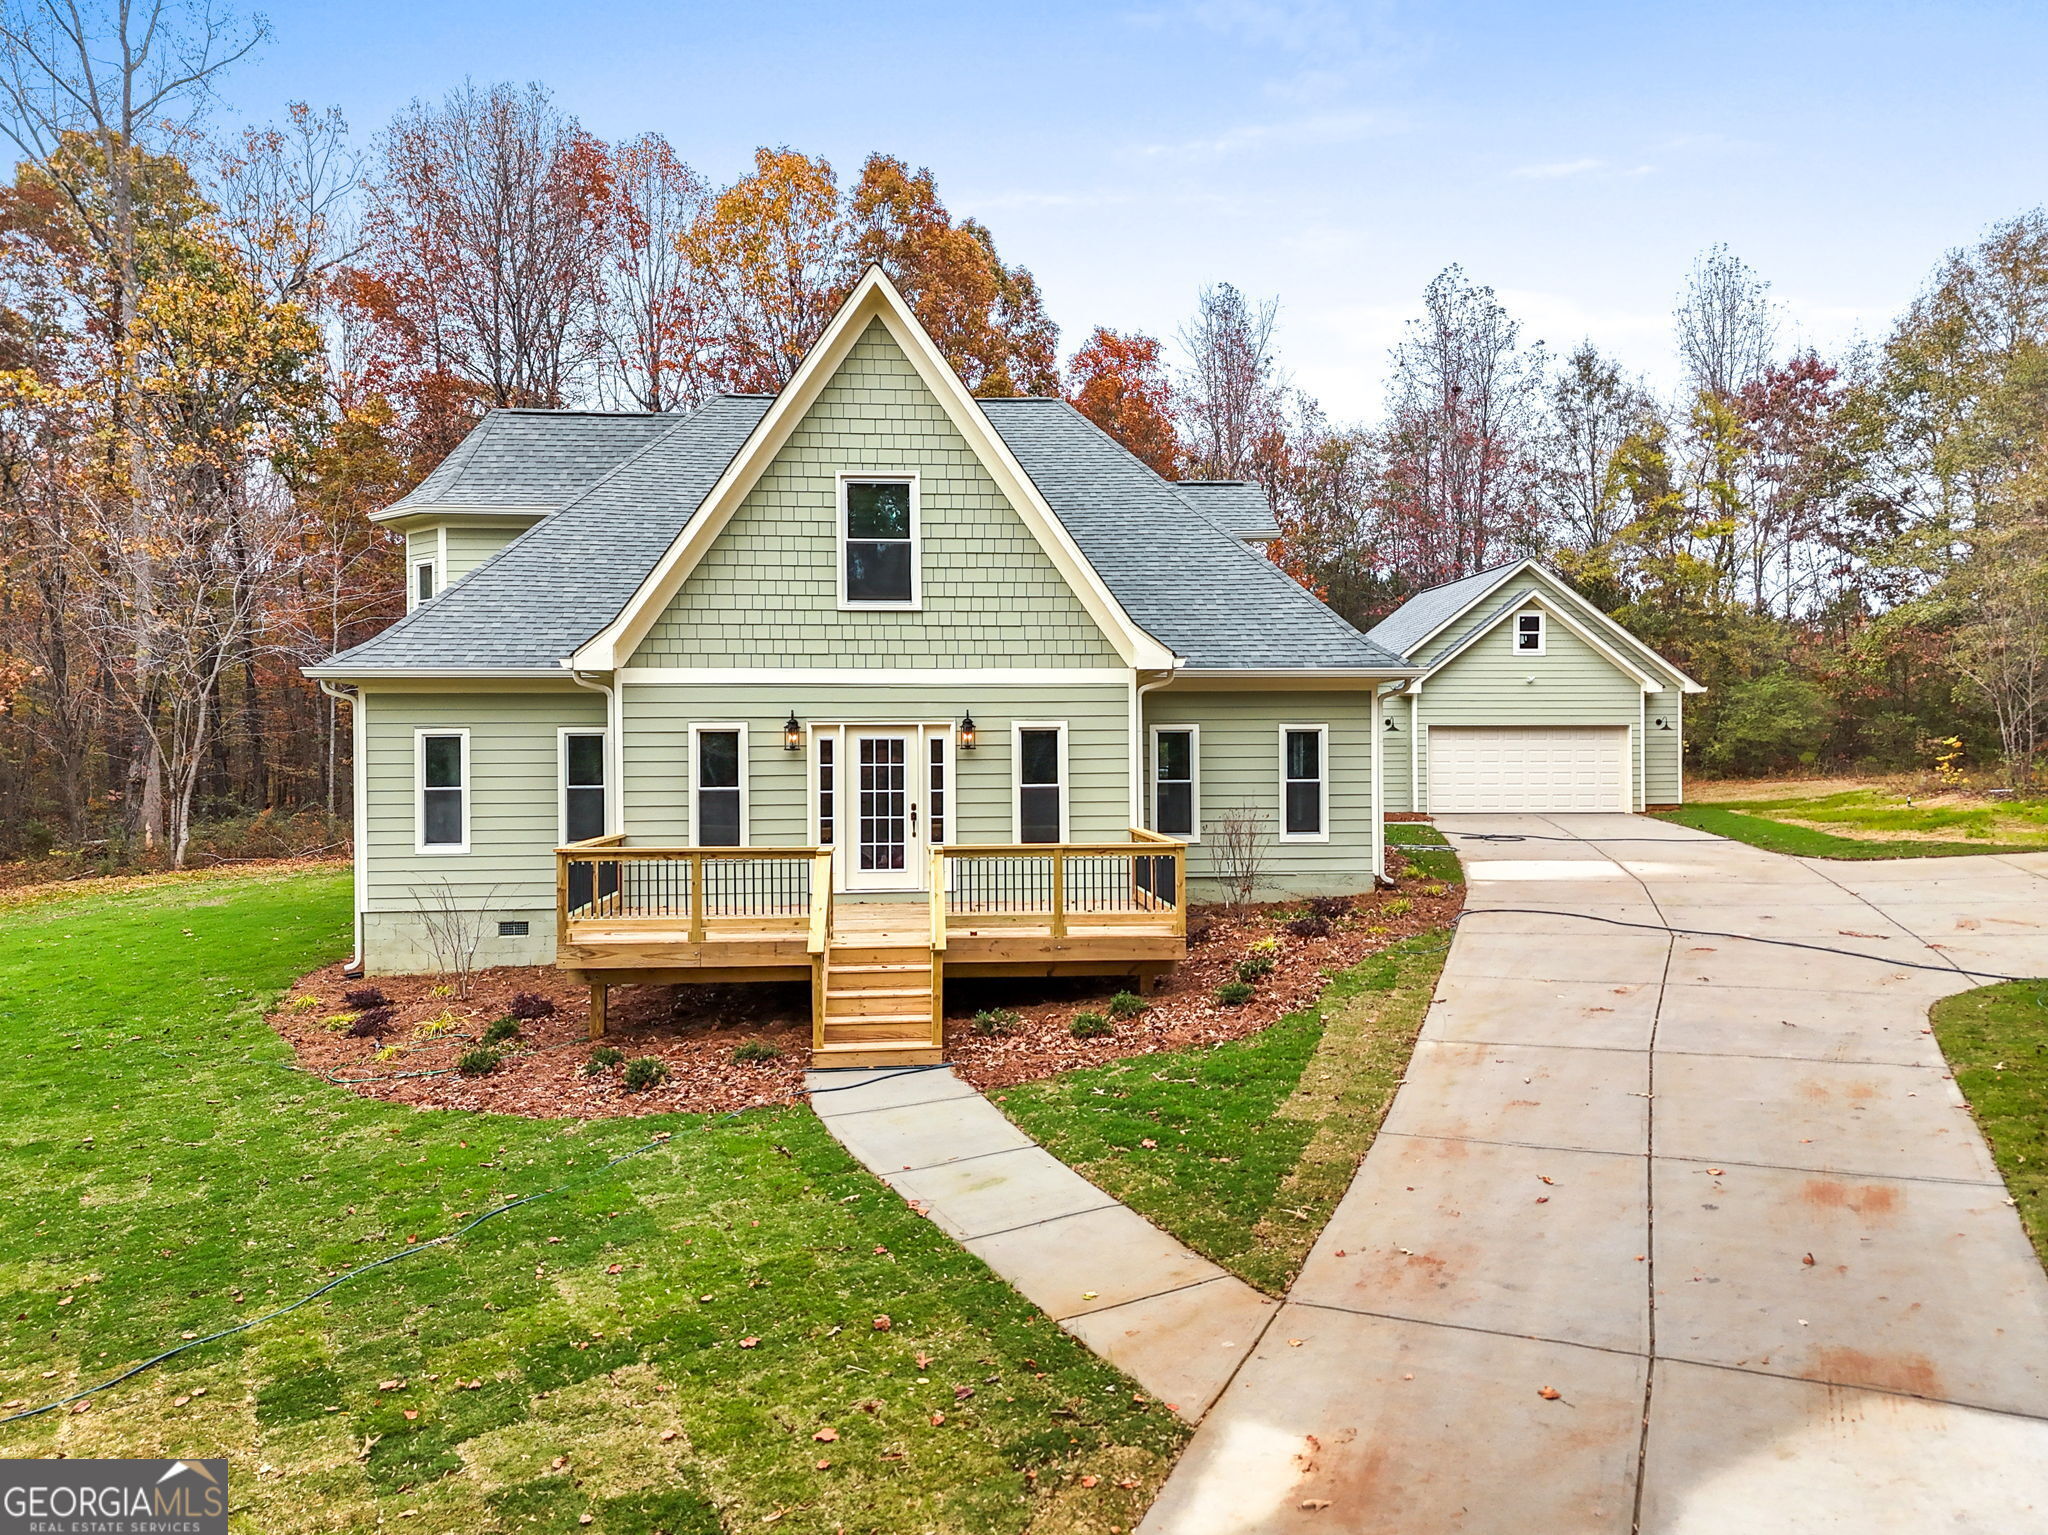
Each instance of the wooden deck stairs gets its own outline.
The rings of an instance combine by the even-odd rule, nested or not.
[[[943,1059],[942,967],[932,945],[931,925],[922,903],[846,904],[834,906],[823,951],[814,956],[814,1060],[820,1066],[875,1066],[933,1064]]]

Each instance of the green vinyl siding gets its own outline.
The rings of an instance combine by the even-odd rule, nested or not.
[[[431,968],[431,955],[420,913],[446,890],[454,904],[482,926],[478,964],[548,963],[554,950],[555,862],[559,809],[558,728],[566,726],[604,728],[603,697],[585,690],[550,692],[417,693],[368,689],[357,707],[364,710],[364,859],[366,959],[372,969],[385,972]],[[415,850],[415,731],[422,728],[467,730],[469,852],[421,854]],[[500,920],[527,921],[525,938],[497,935]]]
[[[1217,877],[1218,827],[1225,817],[1244,809],[1260,818],[1267,858],[1261,893],[1272,899],[1294,894],[1353,893],[1371,888],[1373,880],[1370,685],[1353,690],[1254,691],[1159,691],[1145,697],[1147,736],[1152,726],[1197,725],[1199,832],[1188,853],[1197,899],[1214,899],[1222,893]],[[1328,725],[1328,842],[1280,841],[1280,731],[1284,725]],[[1150,760],[1146,766],[1149,816]]]
[[[1647,728],[1644,737],[1644,802],[1653,805],[1678,804],[1683,800],[1683,694],[1674,688],[1645,696]],[[1667,728],[1659,728],[1660,719]]]
[[[626,754],[624,820],[636,841],[685,843],[689,836],[690,725],[744,723],[748,740],[748,843],[757,846],[802,846],[812,842],[810,791],[811,741],[817,727],[829,724],[909,725],[957,723],[971,709],[979,743],[973,751],[956,750],[948,840],[961,844],[1011,841],[1012,771],[1011,728],[1013,721],[1067,722],[1069,831],[1073,840],[1122,840],[1129,830],[1128,685],[1095,682],[1014,687],[980,683],[964,688],[819,684],[626,684],[620,697]],[[783,746],[783,723],[792,710],[806,728],[805,748],[793,753]]]
[[[635,667],[750,667],[769,660],[793,667],[1116,666],[1120,658],[879,320],[864,333],[631,658]],[[838,606],[837,474],[864,472],[918,473],[922,584],[921,611],[841,611]]]
[[[522,531],[518,526],[485,527],[451,524],[447,529],[445,582],[452,585],[499,551]]]

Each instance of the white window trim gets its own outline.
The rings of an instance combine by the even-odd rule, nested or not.
[[[1070,840],[1070,809],[1069,728],[1066,720],[1013,720],[1011,726],[1012,844],[1022,844],[1021,815],[1022,766],[1021,737],[1026,730],[1051,730],[1057,733],[1059,830],[1058,841],[1064,843]]]
[[[737,752],[739,775],[739,847],[750,847],[750,766],[748,728],[744,721],[694,723],[690,726],[688,766],[690,847],[703,846],[700,835],[699,798],[700,736],[705,733],[737,733]]]
[[[557,775],[558,797],[558,845],[566,845],[569,841],[567,823],[567,796],[570,786],[567,777],[567,754],[569,738],[573,736],[595,736],[604,744],[601,754],[603,781],[600,785],[605,796],[605,824],[608,829],[612,822],[612,769],[608,729],[601,727],[575,726],[558,728]]]
[[[465,727],[416,727],[414,731],[415,805],[415,853],[424,856],[466,855],[470,852],[473,793],[473,769],[469,729]],[[452,737],[461,740],[461,781],[462,831],[461,842],[454,844],[427,844],[424,839],[425,827],[425,741],[430,737]]]
[[[1517,611],[1509,624],[1511,653],[1522,656],[1538,656],[1547,654],[1548,616],[1541,608],[1530,608]],[[1520,644],[1521,632],[1521,620],[1526,617],[1534,617],[1537,621],[1537,645],[1532,649],[1523,648]]]
[[[852,471],[839,471],[835,477],[835,577],[838,608],[843,611],[922,611],[921,478],[917,471],[874,470]],[[847,488],[850,482],[906,482],[910,488],[910,530],[911,598],[906,602],[852,600],[846,590]]]
[[[1285,843],[1326,843],[1330,841],[1330,797],[1332,766],[1329,748],[1330,729],[1328,723],[1288,722],[1278,726],[1276,739],[1277,753],[1278,813],[1277,819],[1278,841]],[[1290,732],[1314,732],[1319,735],[1320,792],[1319,823],[1321,830],[1316,833],[1291,833],[1286,830],[1286,792],[1289,781],[1287,762],[1287,738]]]
[[[1185,732],[1190,738],[1190,830],[1186,834],[1160,832],[1192,844],[1201,841],[1201,794],[1200,725],[1167,723],[1151,725],[1149,769],[1150,787],[1148,824],[1154,832],[1159,832],[1158,793],[1159,736],[1163,732]]]

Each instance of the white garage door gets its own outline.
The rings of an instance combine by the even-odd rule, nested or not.
[[[1627,811],[1630,807],[1629,737],[1627,727],[1430,727],[1428,734],[1428,811],[1437,813],[1474,812],[1538,813]]]

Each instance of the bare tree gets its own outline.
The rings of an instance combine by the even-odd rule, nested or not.
[[[1959,671],[1983,698],[1996,722],[2011,786],[2024,790],[2034,783],[2036,763],[2048,741],[2048,524],[2035,521],[1978,539],[1973,559],[1959,577],[1968,614],[1955,633],[1950,656]]]
[[[536,84],[521,88],[502,83],[485,90],[467,83],[433,106],[414,101],[382,135],[367,224],[370,286],[405,345],[421,354],[433,371],[466,382],[490,406],[560,407],[597,358],[598,259],[604,150]]]
[[[1769,295],[1769,284],[1723,244],[1715,244],[1696,259],[1674,313],[1679,353],[1692,392],[1729,400],[1762,375],[1770,363],[1778,332],[1778,309]]]
[[[1224,282],[1201,290],[1195,317],[1178,335],[1189,362],[1182,375],[1179,416],[1187,438],[1186,458],[1191,478],[1236,479],[1257,476],[1262,452],[1270,457],[1274,438],[1285,435],[1287,386],[1279,369],[1274,344],[1278,299],[1252,304],[1236,286]]]
[[[1533,550],[1539,541],[1534,480],[1534,444],[1545,359],[1540,343],[1523,350],[1517,324],[1487,286],[1472,283],[1455,264],[1435,278],[1425,292],[1425,314],[1412,322],[1393,355],[1395,368],[1387,443],[1391,500],[1398,537],[1407,546],[1403,565],[1421,582],[1451,579]]]
[[[1547,418],[1542,434],[1542,466],[1540,488],[1549,525],[1545,532],[1550,543],[1581,552],[1606,543],[1621,523],[1621,488],[1615,470],[1616,456],[1630,436],[1641,429],[1652,407],[1646,393],[1587,339],[1568,355],[1550,386]]]
[[[1271,816],[1254,806],[1240,806],[1223,814],[1205,834],[1218,879],[1223,884],[1232,908],[1241,911],[1249,905],[1265,878],[1272,851]]]
[[[476,956],[484,932],[485,914],[480,907],[465,905],[463,898],[447,879],[430,883],[422,882],[413,889],[414,904],[438,977],[452,989],[457,1000],[468,1000],[472,988]],[[495,893],[495,888],[484,897],[486,907]]]
[[[707,390],[704,364],[709,345],[704,285],[679,246],[707,209],[709,192],[702,178],[659,135],[649,134],[616,147],[611,160],[602,283],[603,387],[606,393],[636,409],[658,412],[697,403]]]

